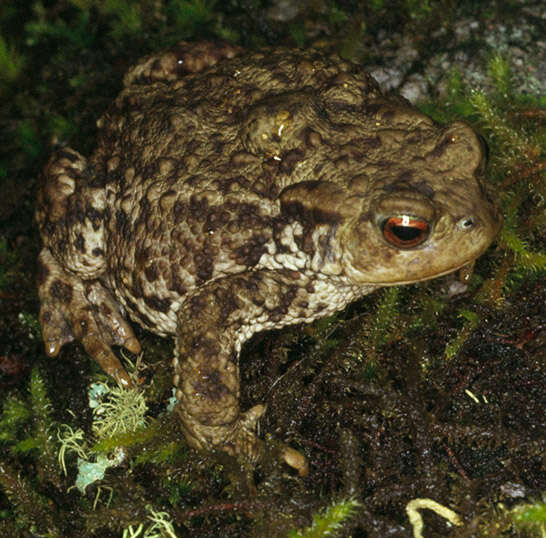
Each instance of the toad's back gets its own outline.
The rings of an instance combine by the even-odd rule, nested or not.
[[[279,269],[279,263],[266,261],[264,255],[286,254],[286,247],[273,237],[280,212],[279,193],[289,185],[312,179],[346,183],[348,173],[334,173],[337,161],[345,161],[354,177],[366,169],[360,157],[350,155],[358,145],[363,152],[367,144],[377,145],[377,139],[361,140],[370,133],[377,110],[385,101],[370,75],[336,56],[328,60],[314,52],[274,51],[235,58],[203,73],[191,74],[173,83],[150,83],[150,77],[139,73],[100,122],[99,148],[91,160],[97,170],[103,169],[109,212],[106,246],[111,288],[142,325],[158,332],[175,334],[177,322],[176,314],[188,291],[212,279],[268,266]]]

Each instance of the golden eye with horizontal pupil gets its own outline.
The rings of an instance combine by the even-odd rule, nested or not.
[[[419,245],[427,239],[430,229],[428,222],[420,218],[406,215],[400,215],[402,216],[390,217],[383,222],[382,229],[384,238],[391,244],[399,248],[412,248]]]

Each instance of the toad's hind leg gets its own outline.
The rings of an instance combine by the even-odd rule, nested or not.
[[[174,363],[176,394],[179,403],[177,409],[187,441],[193,447],[203,449],[218,449],[233,455],[239,455],[252,462],[259,461],[270,447],[282,459],[302,475],[307,474],[307,462],[302,454],[282,443],[269,447],[255,435],[256,422],[264,411],[264,405],[257,405],[242,414],[239,407],[239,377],[238,356],[241,345],[253,331],[248,327],[262,314],[265,301],[263,293],[271,293],[274,297],[276,289],[270,289],[276,283],[268,283],[256,272],[251,276],[230,277],[212,282],[202,288],[184,304],[179,313],[179,322],[177,331]]]
[[[98,278],[104,271],[106,266],[104,247],[105,193],[103,185],[94,185],[87,166],[87,160],[77,152],[69,148],[63,148],[55,153],[46,166],[39,185],[36,215],[43,244],[62,265],[66,269],[84,279]]]
[[[36,215],[40,228],[43,245],[38,264],[38,286],[41,305],[40,318],[47,353],[52,356],[57,355],[63,345],[75,339],[80,341],[88,352],[106,372],[125,383],[129,382],[128,375],[111,349],[111,345],[121,345],[133,352],[138,352],[140,347],[129,324],[125,321],[113,296],[98,279],[106,269],[104,246],[105,193],[99,185],[93,186],[88,174],[86,159],[72,149],[63,149],[56,153],[46,167],[39,190]]]

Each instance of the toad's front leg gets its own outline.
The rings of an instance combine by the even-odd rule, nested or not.
[[[259,461],[265,449],[264,443],[255,436],[256,423],[264,410],[263,405],[257,405],[244,413],[240,413],[239,402],[240,391],[238,358],[242,343],[257,331],[287,324],[285,310],[294,294],[293,290],[267,272],[256,272],[218,280],[200,289],[198,293],[189,298],[180,312],[174,363],[174,378],[179,404],[177,408],[188,443],[195,448],[212,450],[219,449],[233,455],[240,455],[252,462]],[[284,445],[280,456],[303,476],[308,472],[306,459],[297,451]]]

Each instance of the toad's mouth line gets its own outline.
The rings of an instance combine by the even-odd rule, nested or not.
[[[393,286],[406,285],[435,279],[459,271],[464,271],[464,278],[459,278],[465,282],[468,282],[471,278],[475,261],[483,254],[483,252],[447,270],[419,278],[404,280],[400,280],[385,282],[377,281],[375,282],[365,283],[370,285],[385,286],[383,287]]]

